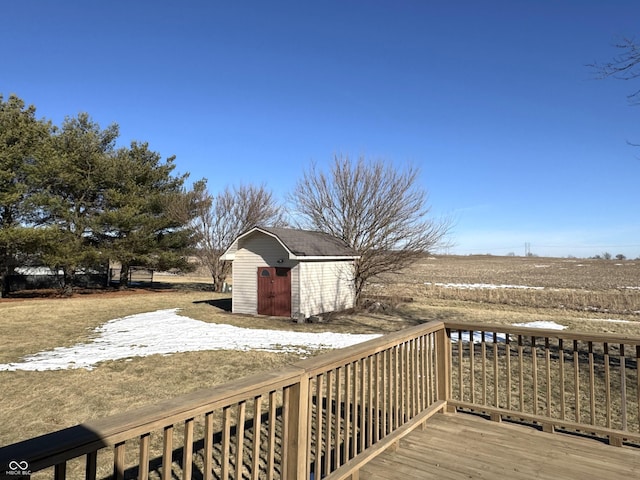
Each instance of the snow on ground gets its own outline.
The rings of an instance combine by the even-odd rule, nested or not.
[[[328,332],[316,333],[242,328],[230,325],[209,323],[178,315],[178,309],[169,309],[125,317],[112,320],[98,327],[94,331],[97,336],[92,342],[76,344],[70,347],[60,347],[28,356],[16,363],[0,364],[0,371],[28,370],[33,371],[55,370],[83,368],[91,371],[100,361],[124,359],[159,354],[167,355],[181,352],[211,350],[257,350],[275,352],[292,352],[305,354],[314,350],[342,348],[381,336],[376,334],[341,334]]]
[[[514,326],[543,329],[560,330],[564,330],[566,327],[555,322],[551,321],[532,321],[534,322],[520,323],[516,323],[512,325]]]
[[[520,323],[516,323],[512,326],[542,329],[561,330],[565,329],[566,327],[551,321],[532,321],[534,322]],[[482,333],[474,330],[473,335],[473,343],[478,344],[482,342]],[[485,343],[493,343],[493,333],[489,332],[485,332],[484,339]],[[505,342],[506,338],[506,335],[502,333],[497,333],[496,337],[497,343]],[[467,332],[462,332],[461,340],[466,343],[468,343],[470,338],[468,330]],[[452,342],[458,341],[458,335],[457,333],[452,336]]]
[[[158,354],[167,355],[180,352],[212,350],[256,350],[274,352],[290,352],[307,354],[314,350],[343,348],[381,336],[377,334],[342,334],[329,332],[317,333],[243,328],[225,324],[208,323],[179,315],[177,309],[167,309],[115,319],[94,329],[97,338],[88,343],[80,343],[70,347],[59,347],[27,356],[19,362],[0,364],[0,371],[14,371],[19,370],[36,371],[74,369],[83,368],[91,371],[100,361],[127,359]],[[525,322],[512,325],[533,328],[561,330],[567,327],[548,321]],[[481,332],[473,332],[473,343],[482,342]],[[462,332],[462,342],[469,342],[469,332]],[[493,342],[493,334],[485,333],[485,342]],[[497,342],[505,342],[505,334],[497,334]],[[458,341],[457,333],[451,340]]]
[[[625,324],[632,323],[632,322],[628,320],[616,319],[604,319],[586,318],[582,318],[581,321],[599,322],[612,323],[620,323]]]
[[[454,288],[471,290],[478,289],[526,289],[543,290],[545,287],[540,287],[520,285],[516,285],[502,284],[498,285],[494,284],[476,283],[442,283],[438,282],[434,283],[430,282],[425,282],[424,285],[433,285],[445,288]]]

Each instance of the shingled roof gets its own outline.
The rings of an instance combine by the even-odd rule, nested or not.
[[[338,257],[357,258],[358,254],[343,241],[331,235],[321,232],[287,228],[264,227],[256,226],[238,237],[224,255],[227,259],[231,259],[232,253],[237,248],[237,244],[239,240],[255,232],[261,232],[275,238],[282,244],[284,248],[290,252],[292,258],[305,257]]]
[[[285,247],[297,256],[357,256],[356,252],[340,239],[326,233],[320,232],[295,229],[264,227],[256,227],[259,229],[276,236]]]

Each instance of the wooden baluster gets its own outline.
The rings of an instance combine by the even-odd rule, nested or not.
[[[410,340],[406,342],[405,361],[406,379],[406,412],[405,421],[408,421],[413,415],[413,401],[414,387],[413,342],[414,341]]]
[[[116,480],[124,480],[125,460],[125,442],[120,442],[115,445],[114,450],[114,461],[113,478]]]
[[[414,381],[415,385],[414,404],[414,416],[418,414],[422,410],[421,401],[421,392],[422,390],[421,385],[423,376],[421,367],[422,359],[422,346],[421,344],[423,337],[419,337],[414,340]]]
[[[626,372],[625,349],[625,345],[620,343],[620,376],[621,414],[621,420],[622,424],[621,429],[626,432],[628,428],[627,421],[627,403]]]
[[[192,476],[193,448],[194,420],[193,418],[185,420],[184,433],[183,456],[183,480],[190,480]]]
[[[334,448],[335,468],[339,468],[342,464],[341,452],[342,432],[342,395],[343,389],[342,387],[343,367],[338,367],[336,370],[336,409],[334,417],[334,425],[335,439]]]
[[[313,379],[309,379],[308,383],[307,400],[307,416],[306,420],[307,430],[307,446],[306,444],[307,460],[306,462],[307,466],[305,473],[305,478],[310,478],[313,458],[312,441],[313,443],[313,429],[314,397],[314,390]]]
[[[375,423],[374,428],[374,442],[378,442],[380,439],[380,426],[381,422],[380,413],[381,404],[380,400],[381,394],[380,367],[380,353],[374,354],[374,378],[375,382],[374,391],[374,407],[375,414],[374,419]]]
[[[638,432],[640,432],[640,345],[636,345],[636,392],[637,416],[637,420]]]
[[[315,471],[315,478],[321,478],[322,467],[321,463],[322,455],[326,450],[323,446],[323,413],[325,410],[323,396],[323,385],[324,375],[319,373],[316,377],[316,401],[317,405],[316,412],[316,441],[315,464],[314,473]]]
[[[332,440],[332,427],[333,419],[332,421],[333,399],[333,371],[331,370],[326,373],[326,394],[327,404],[325,422],[325,436],[326,440],[324,473],[327,475],[331,472]]]
[[[566,415],[566,406],[565,383],[564,356],[564,343],[561,337],[558,342],[559,370],[559,376],[560,410],[560,419],[565,421]]]
[[[350,445],[352,442],[352,420],[351,415],[353,400],[351,395],[352,389],[351,385],[352,383],[352,363],[350,363],[345,366],[345,382],[344,387],[345,391],[344,424],[344,441],[342,449],[342,454],[345,462],[351,459],[350,449]]]
[[[360,381],[361,363],[360,361],[354,361],[353,380],[353,424],[354,433],[353,434],[352,451],[351,455],[352,457],[358,454],[359,450],[359,443],[362,433],[359,422],[362,410]]]
[[[462,340],[463,332],[460,330],[458,330],[458,367],[459,399],[464,402],[464,392],[463,369],[463,344]],[[437,378],[436,383],[438,384],[441,379]],[[442,359],[438,358],[438,362],[442,362]]]
[[[580,372],[578,344],[578,340],[573,340],[573,351],[574,373],[574,395],[575,417],[575,422],[579,424],[581,420],[580,389]]]
[[[553,397],[552,390],[551,367],[550,341],[549,337],[545,337],[545,359],[546,381],[546,416],[551,419],[552,413],[552,409]]]
[[[54,479],[57,480],[66,480],[66,462],[62,462],[57,464],[54,466]]]
[[[97,476],[97,451],[87,453],[86,458],[86,465],[85,480],[96,480]],[[147,479],[148,477],[148,463],[147,465]],[[141,473],[140,478],[144,479]]]
[[[524,352],[523,339],[522,335],[518,335],[518,346],[519,368],[519,410],[524,413],[524,363],[523,365],[524,357]]]
[[[267,480],[273,480],[275,475],[275,452],[276,446],[277,414],[277,398],[276,391],[271,391],[269,394],[268,429],[268,442],[267,465]]]
[[[360,362],[360,375],[359,379],[360,387],[360,429],[359,448],[359,452],[365,451],[366,443],[366,417],[367,413],[366,408],[366,401],[367,403],[366,395],[367,389],[365,380],[367,375],[366,364],[366,360],[362,359]]]
[[[508,333],[505,338],[505,349],[506,386],[506,406],[508,410],[511,410],[512,383],[511,360],[511,353],[510,336]]]
[[[408,391],[407,400],[407,419],[413,418],[415,407],[416,374],[415,369],[415,339],[412,339],[407,342],[407,387]]]
[[[395,415],[394,411],[395,405],[394,400],[395,390],[395,386],[396,378],[394,374],[393,347],[391,347],[387,352],[387,360],[388,394],[388,409],[387,407],[388,415],[388,431],[391,432],[395,429]]]
[[[606,342],[603,344],[604,356],[603,354],[604,367],[605,401],[605,407],[606,427],[611,428],[612,411],[611,396],[611,386],[610,365],[610,361],[609,346]]]
[[[290,414],[289,416],[290,404],[290,389],[284,388],[282,392],[282,414],[281,418],[282,426],[281,454],[282,476],[283,480],[287,480],[287,469],[286,467],[289,460],[289,453],[288,449],[290,444],[289,435],[290,431],[289,426]]]
[[[469,365],[470,383],[470,387],[471,403],[476,404],[475,385],[475,354],[474,335],[474,331],[469,331]]]
[[[231,421],[231,407],[228,406],[223,408],[222,413],[222,433],[221,456],[221,476],[222,480],[228,480],[229,476],[230,451]]]
[[[164,427],[163,435],[163,450],[162,473],[162,480],[172,480],[172,467],[173,459],[172,461],[173,445],[173,425]]]
[[[481,364],[482,386],[482,404],[487,406],[487,388],[488,388],[487,384],[486,353],[486,346],[485,333],[483,330],[481,333]]]
[[[244,454],[244,435],[245,429],[246,407],[246,401],[242,401],[237,404],[236,436],[235,479],[242,479],[243,462]]]
[[[424,376],[423,365],[424,341],[424,336],[421,336],[415,339],[414,359],[415,392],[414,411],[414,415],[422,411],[423,407],[423,380]]]
[[[410,340],[403,343],[403,371],[402,378],[404,382],[402,390],[403,394],[403,411],[402,418],[403,424],[407,422],[411,415],[411,374],[411,356],[410,354],[411,344]]]
[[[494,388],[494,393],[493,406],[499,409],[499,379],[498,358],[499,354],[497,333],[493,332],[492,336],[493,342],[493,366]]]
[[[428,381],[429,387],[428,406],[435,402],[436,398],[436,380],[435,382],[437,371],[436,344],[436,334],[434,333],[430,335],[428,346]],[[451,385],[452,379],[452,367],[449,370],[451,376],[448,381]],[[454,359],[450,358],[446,360],[451,363]],[[450,343],[449,350],[451,353],[452,346]]]
[[[204,473],[204,480],[212,480],[213,472],[213,437],[214,433],[213,422],[213,418],[214,412],[208,412],[205,414],[204,431],[204,449],[203,453],[204,461],[203,465]]]
[[[150,433],[147,433],[140,436],[139,457],[139,474],[138,476],[139,480],[147,480],[149,476],[149,455]]]
[[[393,403],[394,417],[394,430],[398,428],[402,424],[399,416],[400,408],[401,391],[400,390],[401,383],[400,374],[400,367],[399,363],[400,355],[400,346],[394,346],[393,349],[394,375],[394,399]]]
[[[252,480],[259,480],[260,469],[259,466],[261,447],[262,412],[262,402],[263,398],[262,395],[254,396],[253,413],[253,423],[252,454],[251,477]]]
[[[383,381],[382,382],[382,390],[381,394],[382,400],[382,437],[386,436],[388,433],[387,427],[388,429],[388,401],[389,385],[388,364],[388,350],[384,350],[381,354],[382,358],[381,357],[382,363],[381,372]]]
[[[595,387],[594,355],[593,350],[593,342],[589,340],[588,345],[588,358],[589,380],[589,392],[590,402],[589,406],[590,412],[590,424],[595,426],[596,420],[596,405],[595,398],[596,394]]]
[[[420,373],[419,371],[420,379],[419,410],[422,411],[428,406],[428,385],[427,381],[428,377],[428,364],[427,347],[430,337],[428,336],[421,336],[420,351],[419,349],[420,358],[419,362],[420,368]]]
[[[533,401],[533,414],[536,415],[538,414],[538,385],[537,362],[537,356],[536,337],[532,335],[531,340],[531,350],[532,372],[532,379]]]
[[[404,343],[398,346],[398,350],[396,359],[398,363],[398,388],[397,392],[398,396],[398,426],[404,425],[405,420],[404,413],[405,397],[406,393],[405,384],[405,378],[404,371],[405,373],[404,350]]]

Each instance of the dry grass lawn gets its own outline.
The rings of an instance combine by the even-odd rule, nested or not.
[[[207,279],[202,277],[156,276],[156,289],[79,295],[69,298],[13,299],[0,301],[0,363],[14,362],[29,354],[91,340],[94,328],[114,318],[162,309],[179,308],[183,315],[199,320],[255,328],[362,333],[383,333],[432,320],[447,320],[512,324],[543,320],[554,321],[576,331],[611,332],[640,336],[640,262],[592,261],[507,257],[440,257],[425,260],[401,275],[379,279],[369,293],[394,297],[411,296],[414,302],[399,303],[387,312],[334,315],[328,323],[300,325],[285,319],[233,315],[220,308],[229,296],[207,292]],[[2,399],[0,410],[0,446],[96,418],[120,412],[294,362],[296,355],[263,352],[207,351],[154,356],[101,363],[93,371],[77,370],[34,372],[0,372]],[[554,305],[552,297],[541,292],[554,290],[580,292],[587,300],[605,292],[617,292],[627,296],[627,308],[615,314],[612,306],[591,309],[573,305]],[[432,285],[446,282],[525,285],[545,287],[545,290],[501,290],[489,298],[487,292],[471,293]],[[613,318],[630,323],[604,321]]]

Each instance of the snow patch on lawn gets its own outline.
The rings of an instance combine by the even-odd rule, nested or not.
[[[483,289],[524,289],[543,290],[545,287],[518,285],[502,284],[498,285],[494,284],[478,283],[442,283],[438,282],[434,283],[430,282],[424,282],[425,285],[434,285],[439,287],[448,288],[453,288],[470,290]]]
[[[520,323],[515,323],[513,326],[543,329],[560,330],[564,330],[566,327],[551,321],[532,321],[534,322]],[[474,344],[479,344],[483,341],[482,332],[474,331],[473,334],[472,340]],[[485,343],[493,343],[493,332],[485,332],[484,337]],[[461,337],[460,336],[462,342],[468,343],[471,338],[468,331],[463,331]],[[506,335],[503,333],[496,333],[496,342],[501,343],[506,341]],[[454,342],[458,341],[459,337],[457,333],[452,335],[451,341]]]
[[[531,322],[523,323],[518,323],[512,324],[515,326],[533,328],[545,329],[558,330],[564,330],[566,327],[555,322],[551,321],[535,321]]]
[[[628,320],[616,319],[602,319],[588,318],[584,318],[580,320],[583,321],[597,322],[614,323],[620,323],[625,324],[632,323],[632,322]]]
[[[379,337],[379,334],[344,334],[328,332],[318,333],[243,328],[225,324],[209,323],[178,315],[178,309],[168,309],[114,319],[96,328],[94,332],[97,336],[91,343],[80,343],[70,347],[59,347],[27,356],[20,362],[0,364],[0,371],[26,370],[31,371],[74,369],[83,368],[91,371],[100,361],[127,359],[158,354],[168,355],[182,352],[212,350],[238,350],[243,351],[256,350],[272,352],[290,352],[304,354],[321,349],[338,349]]]

